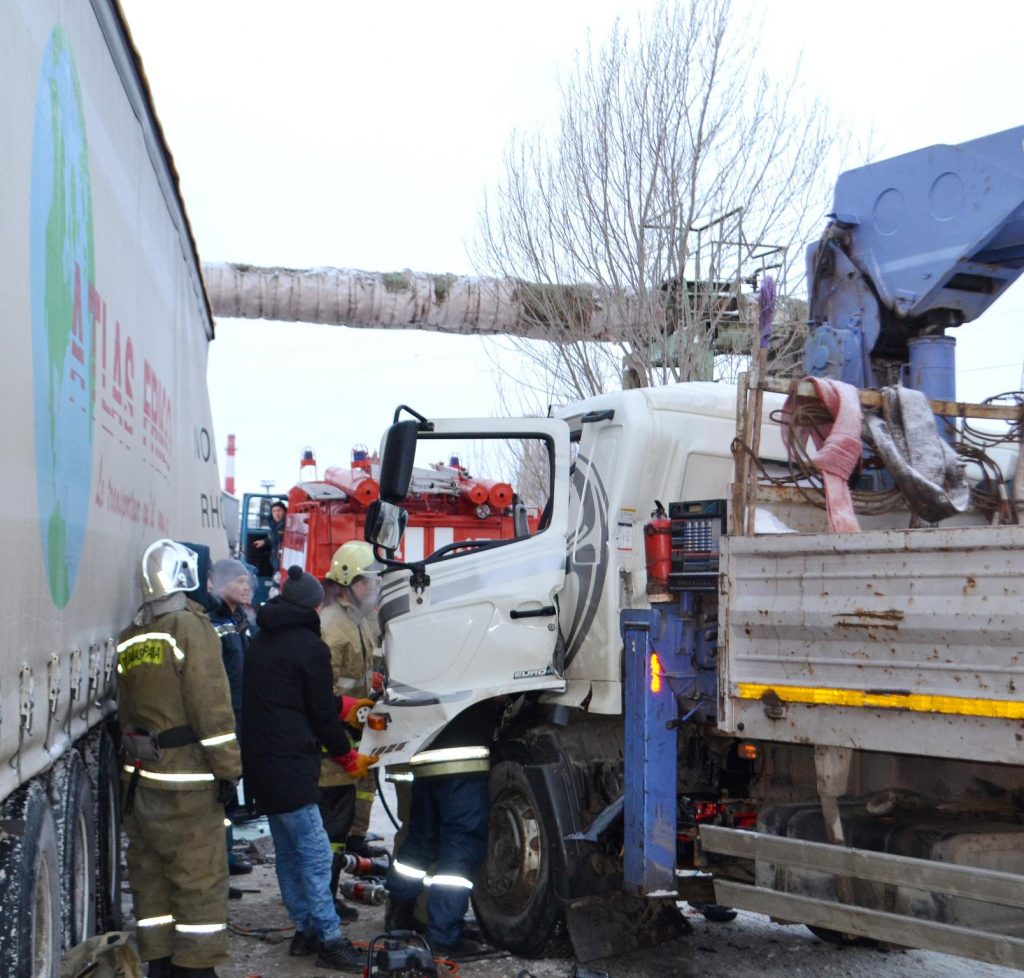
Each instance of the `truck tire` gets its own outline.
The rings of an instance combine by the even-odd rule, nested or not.
[[[58,978],[61,958],[61,902],[59,881],[60,863],[54,817],[43,786],[36,780],[19,790],[1,813],[15,833],[0,838],[0,877],[4,882],[0,905],[0,966],[2,974],[11,978]]]
[[[61,864],[61,892],[64,915],[63,938],[66,947],[72,947],[95,933],[97,893],[97,845],[95,796],[85,764],[77,751],[71,751],[68,758],[57,818]]]
[[[472,896],[475,912],[485,937],[493,943],[523,957],[542,957],[559,934],[562,916],[551,885],[552,867],[546,827],[543,823],[534,793],[520,765],[506,760],[493,767],[490,778],[490,814],[487,858]]]
[[[120,783],[117,761],[117,750],[109,734],[104,730],[100,736],[97,754],[96,824],[98,840],[97,853],[96,918],[98,930],[102,932],[121,929],[122,920],[121,905],[121,828]]]

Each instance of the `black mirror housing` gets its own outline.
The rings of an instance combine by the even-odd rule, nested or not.
[[[414,464],[417,436],[420,422],[414,419],[395,422],[387,431],[384,442],[379,481],[380,498],[387,503],[398,504],[407,496]],[[366,525],[370,526],[369,518]]]

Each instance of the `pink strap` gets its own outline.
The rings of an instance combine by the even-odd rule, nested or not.
[[[823,437],[817,430],[804,428],[796,429],[795,437],[800,447],[805,447],[809,435],[818,451],[811,462],[823,476],[829,526],[835,532],[858,532],[860,528],[847,482],[862,458],[862,415],[857,387],[842,382],[823,378],[809,377],[805,379],[814,385],[821,401],[834,419]],[[785,403],[782,413],[783,437],[788,446],[790,432],[788,421],[799,404],[813,403],[813,399],[800,397],[791,394]]]

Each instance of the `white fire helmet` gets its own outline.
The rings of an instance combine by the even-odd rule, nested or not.
[[[159,539],[147,547],[141,562],[140,581],[144,603],[149,603],[175,592],[187,592],[195,590],[198,585],[198,555],[186,546],[169,539]]]

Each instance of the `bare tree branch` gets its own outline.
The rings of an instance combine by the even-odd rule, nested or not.
[[[620,21],[602,46],[586,45],[561,85],[562,111],[555,137],[515,133],[506,154],[504,177],[485,201],[476,260],[490,274],[520,284],[521,307],[531,322],[526,335],[550,339],[550,348],[514,341],[517,351],[545,378],[531,385],[549,399],[565,402],[622,385],[640,386],[732,375],[746,358],[758,316],[751,297],[759,279],[770,271],[785,294],[798,287],[802,272],[802,246],[825,211],[840,139],[822,104],[801,100],[798,65],[787,79],[778,82],[757,69],[757,53],[749,25],[732,20],[730,0],[668,0],[650,17],[628,28]],[[802,324],[784,318],[797,307],[782,300],[771,354],[780,368],[797,361]],[[612,342],[594,342],[597,321],[615,324]]]

